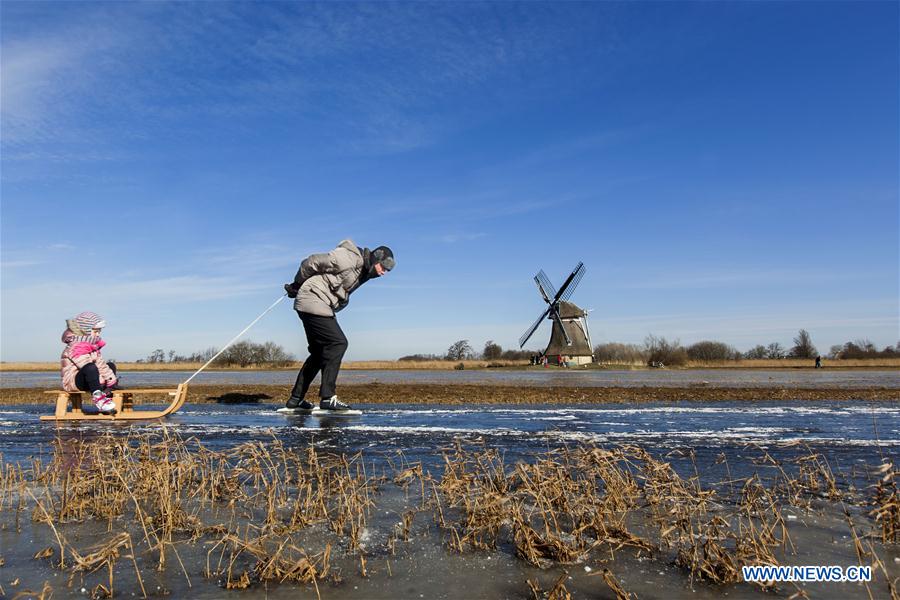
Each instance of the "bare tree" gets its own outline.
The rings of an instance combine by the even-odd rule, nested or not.
[[[855,340],[855,345],[860,348],[863,352],[868,353],[878,353],[876,346],[867,338],[863,338]]]
[[[710,341],[702,341],[689,346],[686,350],[687,354],[692,360],[705,361],[720,361],[736,359],[740,357],[740,353],[732,347],[722,342]]]
[[[285,366],[294,360],[294,356],[285,351],[281,346],[269,341],[262,346],[262,357],[264,362],[273,366]]]
[[[663,338],[650,334],[645,339],[644,343],[648,357],[648,365],[655,366],[660,364],[665,365],[682,365],[686,363],[688,359],[687,353],[678,340],[670,342]]]
[[[649,355],[645,349],[638,345],[613,342],[597,345],[594,349],[594,354],[596,362],[601,363],[618,363],[622,364],[633,363],[645,363],[648,359]]]
[[[815,358],[818,353],[816,348],[812,343],[810,334],[804,329],[800,329],[797,336],[794,339],[794,346],[790,352],[790,356],[794,358]]]
[[[253,349],[251,343],[247,341],[242,341],[234,344],[224,351],[220,357],[219,361],[226,364],[236,364],[241,367],[246,367],[253,363],[254,355]]]
[[[757,345],[744,353],[744,358],[754,360],[763,359],[767,358],[768,354],[766,347],[762,345]]]
[[[861,339],[854,342],[848,342],[839,348],[838,358],[845,359],[854,359],[885,358],[894,357],[897,353],[894,347],[887,345],[883,351],[878,351],[876,346],[869,339]]]
[[[474,356],[474,352],[468,340],[460,340],[453,343],[448,349],[445,358],[448,360],[463,360],[472,358]]]
[[[211,347],[199,352],[195,352],[186,359],[190,362],[206,362],[218,353],[218,349],[214,347]]]
[[[766,350],[766,358],[771,359],[784,359],[786,354],[784,349],[779,342],[774,342],[769,344]]]
[[[216,364],[225,365],[237,365],[241,367],[247,367],[251,365],[261,366],[265,365],[276,366],[283,366],[294,360],[293,355],[289,354],[280,346],[271,341],[264,344],[259,344],[249,341],[242,341],[233,345],[223,352],[220,357],[216,360]],[[202,354],[214,353],[214,349],[209,349]]]

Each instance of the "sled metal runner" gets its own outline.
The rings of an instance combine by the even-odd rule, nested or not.
[[[116,414],[103,414],[93,411],[85,413],[82,409],[82,398],[87,398],[87,404],[91,406],[91,394],[86,392],[70,392],[57,390],[43,392],[47,394],[57,394],[55,414],[39,417],[43,421],[94,420],[142,420],[162,418],[174,413],[180,409],[186,400],[188,388],[187,384],[179,384],[174,390],[165,388],[116,390],[112,391],[112,398],[116,408]],[[167,394],[170,398],[168,405],[164,410],[135,410],[133,400],[134,394]]]

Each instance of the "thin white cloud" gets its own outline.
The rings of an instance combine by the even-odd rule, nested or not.
[[[483,232],[474,232],[470,233],[451,233],[440,235],[433,239],[439,242],[447,244],[455,244],[461,242],[467,242],[482,238],[483,238],[487,235]]]
[[[553,50],[566,45],[566,37],[551,34],[571,29],[567,12],[536,5],[510,22],[488,5],[346,4],[313,5],[265,4],[252,7],[233,3],[164,3],[154,4],[85,5],[85,10],[57,12],[52,26],[3,36],[3,111],[5,144],[21,144],[79,138],[111,145],[115,139],[185,135],[194,114],[225,117],[279,113],[290,115],[292,122],[319,123],[326,114],[335,126],[331,142],[334,151],[373,154],[401,152],[431,144],[459,126],[434,105],[466,98],[466,104],[495,105],[504,80],[518,81],[522,70],[546,69],[559,58]],[[80,155],[57,148],[47,155],[63,161]],[[117,156],[92,143],[92,160]],[[201,76],[227,68],[231,76],[227,80]],[[21,161],[41,152],[29,147],[15,156]],[[6,31],[14,32],[16,15],[6,15]],[[79,121],[93,129],[79,130]],[[177,121],[180,127],[162,127]]]
[[[5,269],[13,269],[26,267],[30,267],[42,264],[42,261],[32,260],[15,260],[13,261],[4,261],[0,262],[0,268]]]
[[[202,267],[204,271],[211,269],[225,269],[229,272],[254,273],[277,269],[288,271],[295,269],[301,259],[313,251],[302,253],[306,250],[286,245],[262,243],[258,244],[243,242],[243,243],[224,247],[204,248],[199,250],[189,259],[190,263]]]
[[[9,152],[9,148],[24,148],[26,144],[81,140],[85,142],[97,142],[91,132],[75,125],[72,116],[84,110],[83,99],[105,95],[101,88],[97,87],[99,73],[96,65],[107,62],[97,59],[102,55],[108,59],[111,51],[123,45],[126,39],[121,31],[111,27],[98,27],[78,22],[59,29],[52,29],[39,33],[16,37],[8,33],[4,35],[0,94],[3,125],[4,160],[26,160],[33,156],[56,161],[85,159],[85,155],[108,157],[103,151],[93,148],[87,152],[69,153],[59,149],[47,151],[30,147],[19,152]]]
[[[68,281],[56,280],[52,283],[42,283],[4,290],[4,310],[21,314],[43,298],[53,298],[61,290],[65,290],[66,295],[75,298],[95,298],[95,302],[111,305],[126,303],[134,306],[162,302],[179,304],[223,299],[258,293],[272,287],[264,283],[248,282],[236,277],[178,276],[174,277],[139,280],[106,279],[101,283],[79,279]]]

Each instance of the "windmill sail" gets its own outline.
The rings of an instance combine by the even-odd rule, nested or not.
[[[557,291],[546,275],[543,270],[540,270],[537,275],[535,275],[534,279],[546,303],[551,303],[550,297],[555,297]]]
[[[582,262],[579,262],[567,278],[554,298],[554,302],[559,301],[565,293],[569,298],[586,270]]]
[[[551,309],[548,307],[538,318],[526,331],[519,339],[520,347],[521,349],[538,328]]]

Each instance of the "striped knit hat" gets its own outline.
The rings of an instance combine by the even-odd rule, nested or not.
[[[68,321],[69,328],[77,335],[89,335],[92,329],[101,329],[107,325],[101,316],[88,310],[77,315]],[[74,330],[73,325],[77,327],[79,331]]]

